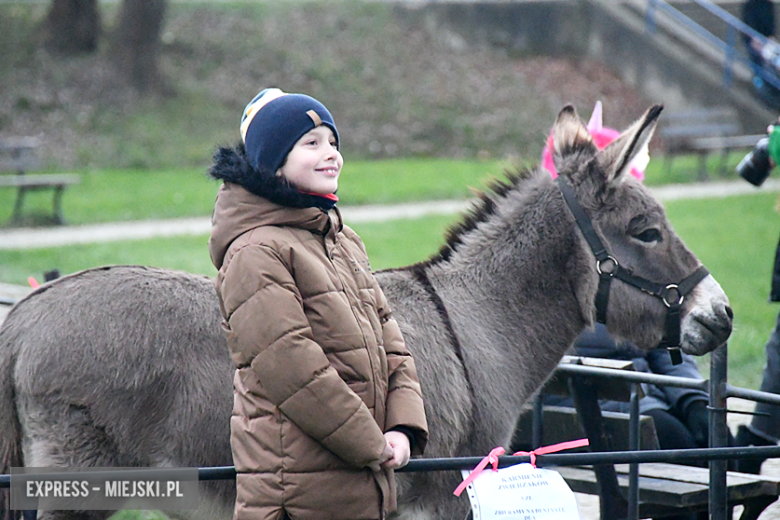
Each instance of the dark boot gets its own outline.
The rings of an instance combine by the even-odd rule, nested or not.
[[[735,444],[740,447],[745,446],[772,446],[776,444],[754,433],[748,429],[746,425],[740,425],[735,440]],[[761,466],[765,459],[759,458],[745,458],[736,460],[736,470],[743,473],[760,474],[761,470]]]

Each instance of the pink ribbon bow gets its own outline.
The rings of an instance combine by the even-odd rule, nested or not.
[[[503,455],[505,451],[503,447],[496,447],[489,452],[471,472],[468,476],[454,491],[454,495],[459,497],[469,484],[474,481],[479,474],[483,471],[488,464],[492,464],[492,471],[498,471],[499,456]],[[512,455],[516,456],[530,455],[530,463],[535,469],[536,456],[590,445],[587,438],[573,441],[569,441],[538,448],[530,452],[518,451]]]

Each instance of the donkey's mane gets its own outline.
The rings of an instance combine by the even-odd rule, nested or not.
[[[480,224],[489,220],[502,200],[506,199],[511,192],[521,190],[527,181],[538,173],[537,168],[521,168],[513,171],[509,170],[504,171],[505,180],[497,178],[491,179],[485,190],[474,190],[477,198],[465,213],[460,221],[450,226],[447,230],[445,238],[445,243],[437,253],[427,260],[422,262],[416,266],[429,266],[449,261],[452,255],[463,242],[463,237],[476,229]]]

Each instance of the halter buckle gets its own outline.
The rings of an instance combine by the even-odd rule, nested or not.
[[[610,276],[614,276],[619,266],[617,259],[610,255],[608,255],[603,259],[597,260],[596,264],[596,268],[599,275],[606,274]],[[603,269],[604,266],[608,269]]]
[[[665,287],[665,291],[661,299],[666,307],[669,308],[674,304],[679,306],[683,303],[685,296],[679,289],[678,284],[670,284]],[[672,290],[677,294],[677,301],[670,301],[668,298]]]

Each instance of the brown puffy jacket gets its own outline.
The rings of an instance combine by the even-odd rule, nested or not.
[[[383,432],[401,425],[414,433],[414,454],[422,454],[427,438],[427,426],[414,362],[402,339],[397,323],[391,318],[387,302],[370,269],[362,241],[350,228],[343,226],[337,209],[327,214],[316,208],[297,209],[278,205],[252,194],[236,184],[224,183],[217,198],[209,247],[213,263],[219,270],[216,285],[232,360],[237,368],[234,380],[234,408],[231,423],[231,443],[236,467],[238,492],[234,518],[282,519],[284,511],[294,520],[315,519],[378,519],[395,509],[395,487],[393,471],[373,472],[365,466],[379,460],[386,443]]]

